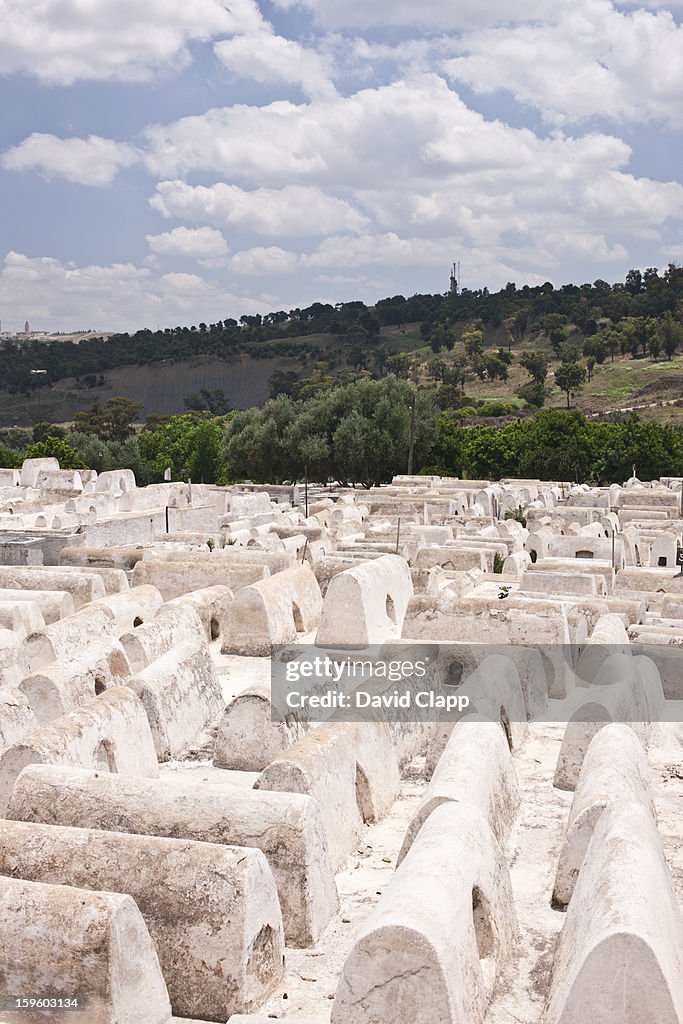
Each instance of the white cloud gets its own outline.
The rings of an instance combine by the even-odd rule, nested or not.
[[[462,249],[494,253],[496,266],[514,265],[517,251],[523,256],[525,269],[546,275],[572,254],[577,262],[601,264],[627,260],[629,242],[646,238],[657,240],[683,217],[683,185],[630,175],[631,148],[621,138],[596,131],[575,137],[558,130],[545,138],[474,112],[435,74],[417,74],[404,81],[305,104],[280,102],[261,107],[233,106],[149,129],[147,163],[155,171],[214,173],[249,181],[253,189],[224,183],[193,187],[179,180],[161,182],[151,204],[164,215],[199,220],[278,238],[320,234],[326,238],[318,248],[298,255],[298,267],[349,267],[356,263],[421,267],[430,251],[445,266]],[[289,273],[295,266],[293,249],[264,246],[235,253],[230,266],[241,273]],[[295,231],[296,224],[319,226],[321,230]]]
[[[146,80],[158,69],[180,67],[188,61],[187,43],[194,40],[204,41],[238,32],[255,32],[263,21],[255,0],[190,0],[65,0],[3,0],[0,4],[0,66],[2,73],[27,72],[50,84],[69,85],[78,80]]]
[[[296,269],[299,261],[298,255],[294,252],[288,251],[276,246],[256,247],[236,253],[231,259],[231,266],[237,273],[254,276],[287,274]]]
[[[419,0],[329,0],[274,0],[275,6],[285,9],[300,8],[310,11],[316,23],[328,29],[349,28],[365,28],[388,25],[411,26],[426,29],[445,29],[456,30],[476,26],[515,22],[547,17],[555,8],[569,6],[569,0],[517,0],[513,3],[503,0]]]
[[[434,183],[456,173],[518,175],[535,169],[540,157],[559,174],[574,177],[588,166],[623,165],[629,158],[630,148],[618,138],[596,133],[576,140],[559,135],[547,141],[528,130],[513,128],[499,121],[489,121],[466,105],[437,74],[425,74],[377,88],[365,89],[350,96],[298,105],[279,101],[259,108],[242,105],[212,109],[203,114],[148,128],[147,164],[154,174],[177,174],[200,170],[270,186],[299,181],[325,188],[376,188],[379,192],[403,181],[415,184],[425,181]]]
[[[138,162],[139,155],[135,148],[127,144],[93,135],[84,139],[76,138],[61,139],[52,134],[34,133],[3,154],[0,163],[4,168],[18,171],[38,170],[45,178],[62,177],[69,181],[90,186],[101,186],[110,184],[120,169]]]
[[[319,188],[293,185],[278,189],[257,189],[250,191],[224,183],[217,183],[211,186],[192,186],[180,180],[160,182],[150,202],[151,206],[167,218],[172,217],[229,226],[236,229],[273,236],[315,236],[341,230],[359,230],[368,224],[368,219],[345,200],[326,194]]]
[[[93,329],[98,330],[135,330],[145,326],[169,326],[221,319],[230,314],[238,316],[245,312],[265,312],[267,303],[245,296],[238,296],[214,282],[194,274],[176,273],[157,276],[150,268],[141,268],[129,263],[81,266],[46,257],[34,258],[11,251],[0,266],[0,307],[17,310],[17,324],[27,317],[34,327],[55,330]]]
[[[335,92],[326,63],[316,51],[302,46],[299,42],[276,35],[265,29],[250,35],[242,35],[216,43],[214,48],[216,55],[225,66],[237,74],[266,84],[279,83],[300,86],[305,93],[312,97],[334,96]]]
[[[157,256],[179,256],[198,261],[205,265],[218,265],[229,252],[229,248],[225,239],[221,232],[210,227],[192,228],[181,226],[167,232],[156,235],[149,234],[145,236],[151,253]]]
[[[628,13],[619,12],[606,0],[583,0],[574,7],[560,10],[547,22],[486,30],[465,35],[460,42],[463,55],[444,62],[449,75],[483,93],[505,88],[520,101],[539,109],[551,123],[579,122],[597,116],[626,121],[662,120],[680,128],[683,124],[683,31],[669,11],[649,12],[641,9]]]

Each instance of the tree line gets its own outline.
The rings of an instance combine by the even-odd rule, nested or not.
[[[571,323],[586,339],[597,335],[605,321],[614,326],[627,319],[638,318],[645,322],[637,344],[649,348],[653,333],[651,321],[658,323],[669,315],[672,323],[679,323],[683,307],[683,269],[671,263],[661,275],[656,268],[629,271],[624,282],[610,284],[602,280],[583,285],[567,284],[557,289],[549,282],[542,285],[517,287],[513,282],[494,294],[486,288],[442,294],[397,295],[381,299],[371,307],[360,301],[332,304],[316,302],[307,307],[219,320],[214,323],[114,334],[107,339],[89,338],[75,342],[3,339],[0,344],[3,372],[0,389],[13,393],[27,393],[68,377],[75,377],[84,388],[100,386],[105,372],[123,365],[148,365],[166,361],[180,361],[202,356],[230,359],[241,353],[254,358],[288,356],[301,362],[321,357],[321,350],[313,335],[335,335],[345,345],[351,364],[362,358],[363,346],[378,344],[383,327],[420,323],[423,338],[438,351],[449,346],[455,324],[474,321],[495,328],[505,325],[512,340],[520,341],[532,334],[547,316],[558,317],[555,335],[562,343],[562,328]],[[663,345],[659,329],[655,332]]]
[[[633,463],[641,480],[683,475],[683,429],[642,420],[636,415],[612,415],[606,422],[591,422],[576,410],[549,409],[500,427],[487,424],[465,426],[454,413],[439,411],[432,394],[392,375],[381,380],[363,379],[333,387],[307,398],[276,397],[261,407],[214,417],[207,409],[166,417],[151,415],[140,432],[132,424],[140,408],[122,399],[113,399],[104,408],[94,407],[70,431],[44,422],[31,430],[0,429],[0,466],[20,466],[24,458],[56,456],[64,468],[132,469],[140,485],[162,480],[168,467],[173,478],[220,484],[248,479],[257,483],[310,480],[368,487],[389,481],[394,475],[407,472],[411,459],[413,471],[474,479],[499,479],[507,476],[587,482],[599,485],[622,482],[631,476]]]

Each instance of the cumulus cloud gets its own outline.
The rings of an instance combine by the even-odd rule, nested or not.
[[[238,252],[232,257],[231,266],[238,274],[255,275],[275,275],[291,273],[298,266],[299,256],[294,252],[285,250],[276,246],[256,247]]]
[[[153,174],[184,174],[198,169],[269,186],[285,184],[292,180],[329,188],[392,188],[399,180],[413,183],[442,181],[449,174],[505,172],[515,174],[538,165],[539,158],[572,176],[589,164],[625,164],[631,152],[626,144],[611,136],[597,133],[576,139],[558,135],[546,141],[527,129],[513,128],[500,121],[489,121],[473,110],[437,74],[423,74],[344,97],[301,104],[275,102],[258,108],[244,105],[210,109],[207,113],[148,128],[146,161]]]
[[[322,235],[341,230],[361,230],[369,220],[345,200],[326,194],[319,188],[293,185],[278,189],[260,188],[251,191],[219,182],[211,186],[192,186],[178,179],[157,183],[155,195],[150,199],[150,205],[164,216],[228,226],[241,230],[273,236],[296,236],[300,237]]]
[[[298,86],[310,97],[334,96],[335,92],[326,63],[316,51],[305,47],[298,42],[275,34],[265,28],[251,35],[240,35],[217,43],[213,49],[222,64],[237,74],[265,84],[282,83]]]
[[[18,145],[5,152],[0,159],[0,163],[4,168],[18,171],[31,170],[39,171],[45,178],[61,177],[75,183],[92,186],[102,186],[110,184],[120,169],[138,162],[139,154],[133,146],[91,134],[86,139],[74,138],[63,139],[51,134],[33,133]]]
[[[181,226],[167,232],[156,235],[149,234],[145,236],[151,253],[157,256],[180,256],[198,261],[207,265],[213,265],[223,259],[229,253],[229,248],[225,239],[221,232],[210,227],[192,228]]]
[[[620,137],[595,131],[575,137],[557,129],[547,137],[482,116],[468,105],[436,74],[416,74],[408,79],[353,94],[299,104],[280,102],[260,107],[233,106],[149,129],[147,162],[155,172],[216,173],[229,178],[242,177],[261,187],[249,190],[237,185],[191,186],[179,180],[161,182],[151,204],[164,215],[211,222],[277,238],[296,233],[296,223],[320,223],[323,230],[297,233],[329,236],[318,248],[299,255],[298,267],[348,267],[357,262],[424,265],[429,244],[441,264],[448,264],[454,247],[493,251],[498,265],[508,265],[518,249],[528,269],[558,266],[559,254],[599,264],[628,259],[628,239],[653,238],[683,217],[683,188],[678,182],[662,182],[628,173],[632,150]],[[230,266],[242,273],[290,272],[295,262],[289,250],[266,246],[235,253]]]
[[[569,9],[560,8],[547,22],[492,29],[464,35],[460,44],[464,55],[445,61],[444,68],[454,80],[461,81],[480,92],[508,89],[518,100],[539,109],[546,120],[553,123],[578,122],[598,116],[625,121],[661,120],[677,127],[683,126],[683,109],[680,99],[683,89],[683,27],[678,25],[670,11],[649,12],[641,9],[626,13],[617,11],[608,0],[586,0]]]
[[[0,303],[2,309],[30,310],[30,321],[37,327],[44,326],[54,330],[70,330],[87,327],[99,330],[136,330],[143,326],[163,326],[221,319],[231,312],[236,315],[246,312],[266,312],[268,304],[247,295],[238,296],[216,283],[196,274],[180,273],[156,274],[151,268],[140,268],[131,263],[119,263],[103,266],[91,265],[81,266],[46,257],[34,258],[11,251],[0,266]]]
[[[348,28],[366,29],[375,26],[414,26],[425,29],[445,29],[456,30],[476,26],[515,22],[547,17],[555,8],[569,6],[569,0],[518,0],[513,4],[499,0],[419,0],[342,0],[274,0],[275,6],[285,9],[300,8],[310,12],[317,24],[329,29]]]
[[[50,84],[69,85],[78,80],[146,80],[159,68],[177,68],[189,60],[187,44],[193,40],[206,41],[221,36],[258,30],[262,19],[255,0],[231,0],[229,5],[219,0],[147,0],[141,3],[128,0],[44,0],[4,0],[0,5],[0,66],[2,73],[27,72]]]

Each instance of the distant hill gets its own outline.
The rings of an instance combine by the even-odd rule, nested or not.
[[[389,371],[410,373],[421,386],[438,389],[445,380],[457,386],[453,407],[491,401],[511,404],[512,411],[524,409],[524,385],[530,377],[520,364],[521,352],[544,353],[548,361],[546,406],[566,404],[553,379],[561,358],[576,360],[591,370],[590,378],[571,400],[573,405],[595,415],[636,406],[645,416],[683,423],[683,406],[659,404],[683,401],[683,269],[672,265],[661,276],[656,270],[630,271],[624,283],[529,287],[510,284],[496,294],[481,290],[442,295],[392,296],[369,307],[361,302],[327,304],[188,327],[84,338],[74,344],[38,339],[0,342],[0,425],[27,425],[37,421],[69,422],[75,413],[117,395],[142,403],[144,414],[182,412],[187,398],[200,392],[220,389],[233,409],[257,405],[295,381],[315,374],[333,377],[343,371],[364,371],[379,377]],[[496,353],[507,361],[506,379],[498,375]],[[412,359],[399,367],[394,356],[407,352]],[[588,358],[593,351],[600,356],[591,367]],[[440,403],[444,406],[446,389],[441,386]],[[481,341],[472,343],[472,331]]]

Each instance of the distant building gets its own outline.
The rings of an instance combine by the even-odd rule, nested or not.
[[[30,326],[28,321],[29,320],[25,321],[24,330],[24,335],[27,336],[30,334]]]

